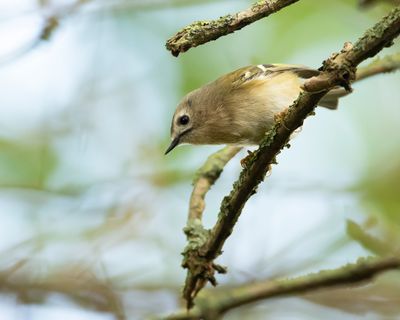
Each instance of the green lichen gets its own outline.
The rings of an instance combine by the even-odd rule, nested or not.
[[[394,38],[399,34],[400,30],[400,7],[396,7],[385,17],[371,28],[367,30],[364,34],[355,44],[352,50],[353,51],[351,55],[355,63],[357,64],[367,57],[373,56],[381,49],[382,41],[386,42],[384,46],[390,46]]]
[[[202,224],[200,219],[193,219],[188,221],[187,225],[183,230],[186,235],[188,239],[188,243],[184,250],[183,254],[188,251],[196,250],[203,246],[205,244],[209,237],[210,232],[204,228]]]
[[[264,12],[261,8],[266,6],[266,1],[259,1],[250,8],[254,14],[244,18],[239,18],[240,13],[234,14],[228,14],[219,18],[219,19],[207,21],[197,21],[182,29],[174,36],[167,41],[166,48],[171,51],[174,56],[178,56],[182,52],[186,51],[193,47],[195,47],[210,41],[215,40],[222,36],[232,33],[246,26],[252,22],[267,15],[268,12]]]

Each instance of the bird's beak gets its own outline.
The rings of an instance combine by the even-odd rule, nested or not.
[[[177,136],[177,137],[173,139],[171,143],[165,152],[165,155],[169,153],[171,151],[179,144],[180,140],[180,136]]]

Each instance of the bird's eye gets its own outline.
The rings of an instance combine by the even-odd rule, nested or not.
[[[180,117],[179,120],[179,124],[182,125],[186,125],[188,124],[190,119],[189,118],[187,115],[184,115]]]

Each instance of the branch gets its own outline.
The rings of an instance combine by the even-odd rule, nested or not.
[[[30,264],[30,259],[24,259],[16,262],[8,268],[0,270],[0,290],[1,294],[12,294],[24,303],[38,303],[38,301],[44,301],[47,296],[55,293],[64,295],[85,308],[90,308],[94,310],[100,310],[115,315],[115,319],[121,320],[126,318],[122,307],[120,298],[112,286],[107,279],[101,279],[95,275],[95,272],[81,264],[69,264],[60,269],[46,272],[39,275],[35,272],[35,266]]]
[[[346,231],[347,235],[357,242],[366,249],[375,254],[379,256],[389,256],[393,254],[398,247],[396,242],[384,241],[375,236],[371,234],[361,226],[354,221],[348,220],[347,222]]]
[[[209,235],[207,230],[205,230],[202,224],[202,215],[205,208],[205,203],[204,199],[207,192],[219,177],[227,163],[231,159],[241,150],[241,147],[228,146],[211,155],[204,164],[197,172],[193,182],[194,187],[191,195],[187,225],[184,230],[188,240],[188,243],[184,250],[183,254],[184,258],[182,264],[183,267],[188,269],[188,272],[191,273],[191,277],[187,277],[187,281],[185,285],[185,290],[190,287],[190,291],[184,292],[184,296],[194,296],[197,292],[196,287],[200,290],[207,281],[216,284],[216,281],[213,275],[213,270],[217,270],[221,273],[226,272],[225,269],[212,263],[206,269],[202,262],[199,266],[198,261],[203,259],[199,257],[197,249],[205,244]],[[189,282],[195,279],[205,279],[199,284]]]
[[[380,3],[386,3],[394,5],[398,5],[400,4],[400,0],[359,0],[358,3],[359,7],[364,8],[364,7],[368,7],[375,4]]]
[[[201,297],[197,298],[202,301],[189,312],[185,311],[181,313],[168,317],[167,319],[174,320],[215,319],[232,309],[242,306],[242,305],[274,297],[303,294],[314,290],[353,284],[361,285],[366,281],[371,279],[380,273],[389,270],[400,269],[400,258],[394,257],[377,259],[373,258],[366,258],[360,259],[355,263],[346,265],[337,269],[326,270],[290,279],[268,280],[242,285],[236,287],[218,290],[210,295],[206,293]]]
[[[193,182],[194,188],[190,199],[189,220],[201,219],[205,206],[204,197],[211,187],[219,177],[222,172],[224,167],[227,163],[231,159],[241,150],[241,147],[229,146],[220,150],[209,157],[205,163],[197,172],[195,178]]]
[[[388,55],[379,59],[379,58],[374,61],[367,66],[358,69],[356,76],[356,81],[362,80],[381,73],[387,73],[395,71],[400,69],[400,53],[394,53],[396,54]]]
[[[293,104],[283,113],[276,117],[275,125],[266,135],[258,150],[249,156],[244,169],[241,173],[239,179],[234,183],[232,191],[222,201],[216,225],[211,230],[201,233],[204,238],[201,246],[191,248],[192,253],[184,266],[188,268],[188,272],[183,295],[189,308],[193,305],[193,299],[198,291],[209,281],[215,285],[214,271],[221,271],[214,268],[213,260],[219,256],[226,240],[232,232],[234,226],[247,200],[256,192],[258,184],[263,181],[267,172],[272,164],[276,163],[275,158],[288,143],[291,134],[302,125],[308,115],[313,114],[315,106],[322,97],[332,88],[339,85],[351,90],[349,82],[355,78],[355,69],[360,62],[374,55],[384,48],[391,45],[393,40],[400,32],[400,8],[395,8],[375,26],[366,31],[364,35],[353,46],[347,42],[341,52],[334,54],[324,62],[319,76],[311,78],[304,85],[304,90]]]
[[[217,20],[205,21],[197,21],[184,28],[166,42],[166,48],[171,51],[172,55],[177,56],[181,53],[188,51],[189,49],[219,38],[226,35],[234,32],[254,22],[270,15],[300,0],[263,0],[255,3],[249,8],[243,11],[221,17]]]
[[[356,73],[355,82],[357,82],[376,75],[383,73],[387,73],[397,71],[400,67],[400,53],[395,53],[397,54],[388,55],[381,58],[378,57],[377,59],[366,66],[359,68]],[[333,94],[334,90],[336,94],[341,97],[347,95],[346,89],[342,88],[336,88],[329,91]]]
[[[76,1],[56,11],[45,17],[40,31],[34,39],[28,43],[14,51],[4,56],[0,57],[0,66],[4,64],[9,63],[16,60],[35,49],[44,41],[49,41],[53,35],[60,25],[60,21],[68,15],[72,14],[89,0],[76,0]]]

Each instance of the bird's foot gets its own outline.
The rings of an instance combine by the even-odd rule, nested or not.
[[[240,161],[242,168],[246,168],[248,165],[250,161],[254,154],[255,153],[249,150],[247,150],[247,154],[248,153],[246,157],[240,160]]]

